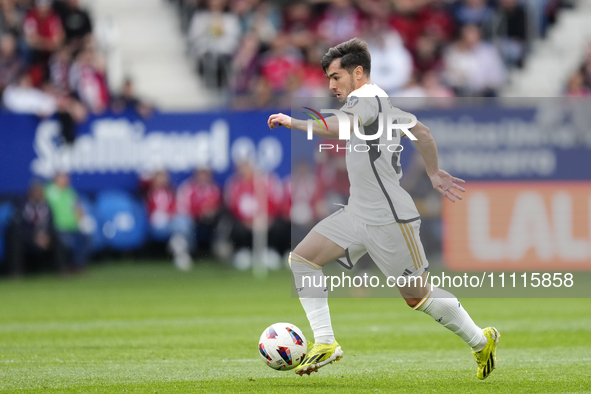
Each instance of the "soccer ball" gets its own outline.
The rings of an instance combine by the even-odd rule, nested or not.
[[[264,330],[259,341],[259,353],[267,365],[272,368],[278,370],[289,370],[298,366],[304,358],[307,352],[307,341],[301,330],[293,324],[285,323],[275,323]]]

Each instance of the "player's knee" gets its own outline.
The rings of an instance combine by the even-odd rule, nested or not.
[[[422,298],[405,298],[405,300],[408,306],[412,308],[414,308],[421,302]]]
[[[294,270],[293,269],[293,263],[295,256],[294,257],[294,252],[290,252],[288,258],[288,262],[290,269]]]
[[[310,269],[316,270],[320,270],[323,268],[314,263],[299,255],[294,251],[289,254],[288,262],[291,270],[294,272],[303,270],[307,271]]]
[[[318,268],[314,262],[318,260],[317,253],[312,253],[309,248],[305,247],[300,244],[289,254],[289,260],[290,268],[293,262],[298,262],[314,266]]]
[[[291,257],[291,255],[300,256],[306,255],[304,248],[301,245],[301,243],[297,245],[290,254],[290,259]],[[305,256],[308,257],[310,256]]]

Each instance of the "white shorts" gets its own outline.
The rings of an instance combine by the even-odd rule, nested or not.
[[[410,278],[420,276],[429,266],[419,235],[420,219],[407,223],[394,223],[378,226],[366,224],[360,221],[351,213],[345,207],[319,222],[312,230],[326,237],[346,250],[346,261],[340,263],[351,269],[363,255],[368,254],[385,276],[390,276],[396,278],[403,276]]]

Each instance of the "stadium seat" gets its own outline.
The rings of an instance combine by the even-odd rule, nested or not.
[[[8,226],[12,217],[14,211],[13,206],[9,203],[2,203],[0,206],[0,261],[2,261],[4,257],[6,247],[5,246],[5,233]]]
[[[147,220],[145,211],[143,205],[134,200],[130,195],[122,191],[105,191],[97,194],[96,205],[97,222],[106,246],[116,250],[125,251],[135,250],[141,247],[145,240],[147,232]]]

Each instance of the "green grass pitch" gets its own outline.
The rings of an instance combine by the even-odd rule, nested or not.
[[[257,345],[260,334],[271,323],[285,321],[297,324],[310,339],[311,333],[298,300],[291,298],[288,271],[271,273],[267,279],[254,279],[251,275],[203,264],[189,273],[176,272],[171,264],[131,264],[113,263],[94,267],[87,275],[71,278],[42,277],[15,281],[0,280],[0,392],[33,393],[111,393],[278,392],[400,392],[404,393],[493,392],[591,392],[591,299],[462,299],[463,304],[480,326],[495,325],[502,333],[497,369],[487,380],[479,381],[475,376],[475,364],[468,348],[463,342],[424,314],[412,311],[401,299],[334,299],[330,302],[335,332],[345,354],[344,359],[310,376],[299,377],[292,371],[274,371],[265,365],[258,354]]]

